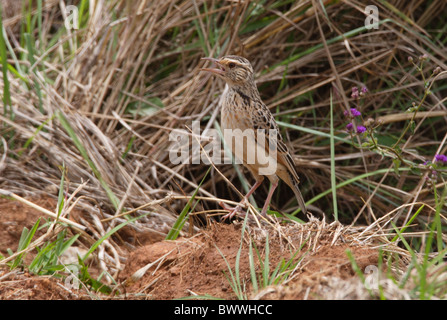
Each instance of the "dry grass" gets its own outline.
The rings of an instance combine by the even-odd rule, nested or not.
[[[198,188],[209,166],[204,164],[173,164],[169,159],[169,133],[190,127],[193,120],[200,121],[201,129],[218,129],[218,100],[224,84],[200,72],[200,57],[240,53],[251,60],[262,97],[275,115],[294,155],[302,182],[302,192],[317,217],[333,221],[331,173],[329,108],[332,94],[334,111],[336,183],[344,185],[337,188],[338,218],[346,224],[371,224],[372,236],[388,244],[395,233],[390,223],[404,226],[421,206],[425,206],[407,231],[417,246],[422,246],[427,224],[439,213],[444,231],[446,207],[435,198],[432,186],[426,184],[432,169],[419,165],[439,154],[447,154],[447,125],[446,88],[444,74],[438,77],[415,117],[415,129],[404,136],[399,146],[404,162],[396,175],[392,156],[373,150],[355,148],[358,137],[351,140],[345,129],[347,121],[343,111],[358,104],[351,96],[351,88],[365,86],[370,90],[359,106],[365,122],[369,117],[382,123],[374,132],[380,143],[389,146],[398,140],[413,114],[406,111],[413,102],[419,103],[424,95],[424,80],[407,57],[428,56],[421,71],[428,77],[436,67],[447,70],[445,20],[447,5],[444,0],[424,1],[368,1],[378,6],[382,23],[378,29],[365,30],[364,4],[360,1],[224,1],[202,0],[136,1],[95,1],[82,13],[81,28],[77,30],[64,30],[61,1],[45,1],[41,12],[42,26],[32,30],[33,58],[29,54],[20,25],[29,16],[35,17],[39,11],[35,6],[21,11],[6,6],[3,23],[12,49],[8,54],[8,62],[21,76],[8,72],[11,108],[5,107],[0,116],[1,157],[0,162],[0,187],[4,194],[14,193],[23,196],[49,195],[56,198],[60,184],[62,164],[67,168],[65,191],[67,196],[77,194],[65,208],[74,202],[91,217],[83,222],[94,231],[91,241],[98,239],[126,219],[118,214],[144,206],[137,214],[151,213],[133,224],[133,228],[166,234],[195,190],[202,199],[195,208],[196,212],[214,213],[222,199],[238,202],[240,197],[222,176],[226,177],[242,194],[252,180],[248,173],[231,165],[220,165],[213,169]],[[281,212],[294,212],[297,208],[292,191],[281,185],[273,200],[272,208]],[[445,187],[445,170],[440,169],[434,182],[440,195]],[[115,271],[119,268],[119,253],[111,253],[111,242],[108,256]],[[255,200],[261,201],[269,189],[267,183],[255,193]],[[199,218],[195,224],[196,230],[207,221]],[[0,91],[6,93],[5,83],[2,77]],[[366,235],[365,231],[357,234],[360,239]],[[12,1],[1,0],[4,7]]]

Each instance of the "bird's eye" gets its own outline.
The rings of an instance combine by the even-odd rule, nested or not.
[[[235,63],[232,62],[228,64],[229,68],[234,68],[236,66]]]

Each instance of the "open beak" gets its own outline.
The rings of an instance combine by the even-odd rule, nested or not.
[[[214,73],[218,75],[223,75],[225,74],[225,70],[223,66],[220,63],[218,59],[205,57],[203,58],[201,58],[201,60],[205,60],[213,62],[217,67],[218,68],[201,68],[202,71],[206,71]]]

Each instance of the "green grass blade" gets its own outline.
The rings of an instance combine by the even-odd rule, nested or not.
[[[35,62],[34,56],[33,39],[31,35],[32,34],[27,33],[24,35],[25,39],[26,45],[28,52],[28,59],[30,63],[31,66],[34,66]],[[37,74],[35,69],[34,68],[33,72],[36,78],[34,81],[34,84],[38,98],[39,102],[39,111],[43,114],[45,113],[43,107],[43,101],[41,88],[39,83],[37,79]]]
[[[420,263],[418,261],[418,257],[413,249],[403,236],[402,233],[392,220],[391,223],[392,226],[402,243],[410,254],[412,258],[413,263],[416,268],[419,279],[419,287],[420,291],[419,294],[421,299],[425,299],[426,276],[426,267],[424,262]],[[431,232],[427,239],[426,246],[426,252],[430,249],[432,241],[431,240],[433,237],[433,233]],[[429,254],[425,254],[426,258],[425,256],[424,261]]]
[[[314,46],[300,53],[293,55],[286,59],[274,65],[270,68],[264,72],[275,69],[276,67],[286,65],[300,58],[310,54],[324,47],[323,43]],[[329,45],[340,41],[344,41],[345,39],[350,38],[364,32],[370,31],[364,26],[348,31],[343,34],[328,40],[326,45]],[[396,23],[391,19],[387,18],[387,19],[380,20],[378,24],[379,26],[385,23],[392,22]]]
[[[362,283],[364,284],[366,283],[366,279],[363,272],[362,271],[355,260],[355,259],[351,251],[352,250],[347,249],[345,252],[348,257],[348,258],[350,261],[352,268],[359,277]],[[365,286],[371,297],[373,297],[374,296],[372,290],[367,286]]]
[[[230,278],[223,270],[224,275],[229,283],[231,288],[238,298],[240,300],[242,300],[242,294],[240,291],[236,280],[231,267],[224,255],[219,248],[215,245],[215,246],[219,253],[222,257],[227,266],[227,268],[230,274]]]
[[[249,260],[250,272],[251,280],[254,292],[257,293],[259,289],[256,273],[256,269],[254,261],[253,249],[253,245],[252,240],[250,237],[249,250]]]
[[[78,20],[79,18],[78,24],[79,28],[80,28],[84,27],[83,22],[83,21],[87,21],[88,15],[89,14],[88,7],[89,5],[88,0],[82,0],[79,7],[79,13]]]
[[[149,212],[140,216],[132,218],[128,220],[123,222],[112,229],[108,232],[102,237],[93,244],[88,251],[81,260],[84,262],[97,248],[101,243],[112,235],[123,227],[137,220],[150,214],[150,212]]]
[[[336,185],[335,162],[335,156],[334,127],[333,104],[332,96],[332,92],[331,90],[330,99],[330,147],[331,169],[331,185],[333,204],[334,217],[335,221],[338,221],[338,211],[337,202]]]
[[[42,23],[42,0],[37,0],[37,23],[38,31],[39,43],[42,47],[43,42]]]
[[[263,277],[264,287],[267,287],[269,284],[269,276],[270,272],[269,259],[269,248],[268,233],[266,236],[265,253],[265,255],[263,267],[262,271]]]
[[[442,228],[441,215],[441,211],[444,205],[446,197],[447,197],[447,184],[444,184],[444,189],[440,198],[440,200],[438,196],[438,192],[436,188],[434,188],[434,194],[435,198],[436,208],[433,224],[434,224],[433,229],[436,229],[436,235],[437,247],[438,253],[442,251],[445,246],[443,240],[442,236],[443,236]]]
[[[390,170],[394,170],[393,168],[391,169],[381,169],[363,174],[357,176],[342,182],[336,185],[336,189],[338,189],[345,186],[350,184],[368,177],[372,176],[389,172]],[[332,192],[332,188],[329,189],[319,194],[305,203],[308,205],[315,202],[320,199]],[[410,168],[399,168],[399,171],[409,171],[412,169]],[[296,215],[298,213],[299,209],[298,209],[292,213],[292,215]]]
[[[281,214],[290,220],[294,221],[298,223],[303,224],[306,222],[302,220],[291,214],[290,214],[283,212]]]
[[[30,245],[31,241],[35,234],[37,230],[40,223],[40,217],[29,231],[26,227],[22,230],[21,238],[20,238],[18,247],[17,252],[24,250]],[[25,253],[21,253],[21,254],[17,256],[14,260],[11,265],[11,269],[13,269],[17,267],[22,261],[22,259]]]
[[[242,246],[244,242],[244,236],[248,219],[248,215],[246,215],[244,221],[241,233],[241,237],[240,244],[236,257],[235,264],[235,268],[234,273],[228,261],[225,257],[221,250],[215,245],[216,248],[224,260],[227,266],[227,268],[230,274],[231,278],[227,276],[224,271],[224,274],[228,281],[231,287],[239,300],[246,300],[247,298],[246,294],[244,294],[244,288],[241,281],[240,276],[240,259],[242,251]]]
[[[167,235],[165,239],[168,240],[173,240],[177,239],[178,236],[184,225],[188,219],[188,214],[192,204],[201,186],[205,180],[205,179],[209,173],[212,167],[210,166],[201,181],[198,186],[178,217],[170,230]]]
[[[59,190],[58,196],[57,209],[57,215],[56,222],[57,222],[62,211],[64,204],[64,186],[66,167],[65,169],[65,164],[64,162],[61,168],[62,173]]]
[[[48,123],[54,119],[55,115],[54,115],[50,117],[50,118],[46,120],[40,125],[38,127],[33,133],[31,137],[27,139],[23,146],[23,147],[18,153],[19,157],[23,154],[24,150],[26,150],[32,142],[34,139],[39,133]]]
[[[401,230],[401,233],[403,233],[419,214],[425,206],[426,205],[422,205],[412,216],[409,220]],[[395,242],[399,237],[397,234],[391,241],[391,242]]]
[[[240,259],[242,251],[242,247],[244,242],[244,236],[247,224],[248,218],[248,214],[246,214],[243,225],[241,233],[241,237],[239,249],[237,253],[235,264],[235,273],[237,284],[241,295],[244,299],[248,299],[247,298],[245,294],[243,294],[243,288],[240,277]]]
[[[0,57],[2,65],[3,81],[3,95],[4,113],[5,117],[9,115],[12,120],[14,117],[11,104],[10,85],[8,77],[8,73],[7,73],[9,65],[7,61],[7,57],[6,44],[4,36],[5,35],[4,30],[2,17],[3,13],[2,5],[0,3],[0,24],[1,28],[0,33]]]
[[[286,265],[284,258],[282,258],[273,271],[269,277],[269,282],[268,280],[269,285],[278,283],[281,277],[281,272],[285,270],[285,263]]]
[[[278,125],[283,127],[292,129],[311,134],[315,136],[318,136],[331,139],[331,134],[329,134],[316,130],[296,125],[280,121],[276,121]],[[352,145],[352,142],[348,139],[347,139],[333,135],[333,139]]]
[[[117,209],[119,205],[120,201],[108,185],[103,179],[99,171],[93,162],[90,158],[85,148],[82,143],[79,139],[74,131],[68,121],[62,113],[63,112],[57,112],[56,115],[62,125],[67,133],[70,137],[80,153],[91,169],[105,191],[108,197],[115,209]]]

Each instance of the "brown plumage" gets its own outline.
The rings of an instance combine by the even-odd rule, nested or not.
[[[241,210],[243,204],[248,198],[261,184],[265,176],[270,180],[272,186],[266,200],[261,213],[265,216],[274,191],[280,178],[293,190],[302,211],[306,214],[306,208],[304,200],[298,187],[299,179],[292,157],[282,138],[275,120],[270,111],[260,98],[259,92],[254,81],[254,71],[249,61],[242,57],[230,55],[219,59],[207,58],[202,59],[214,62],[217,68],[203,68],[202,70],[210,72],[224,79],[227,85],[220,101],[221,107],[221,127],[224,134],[224,139],[236,158],[246,166],[255,178],[256,182],[239,205],[235,208],[227,208],[230,212],[224,218],[231,217]]]

